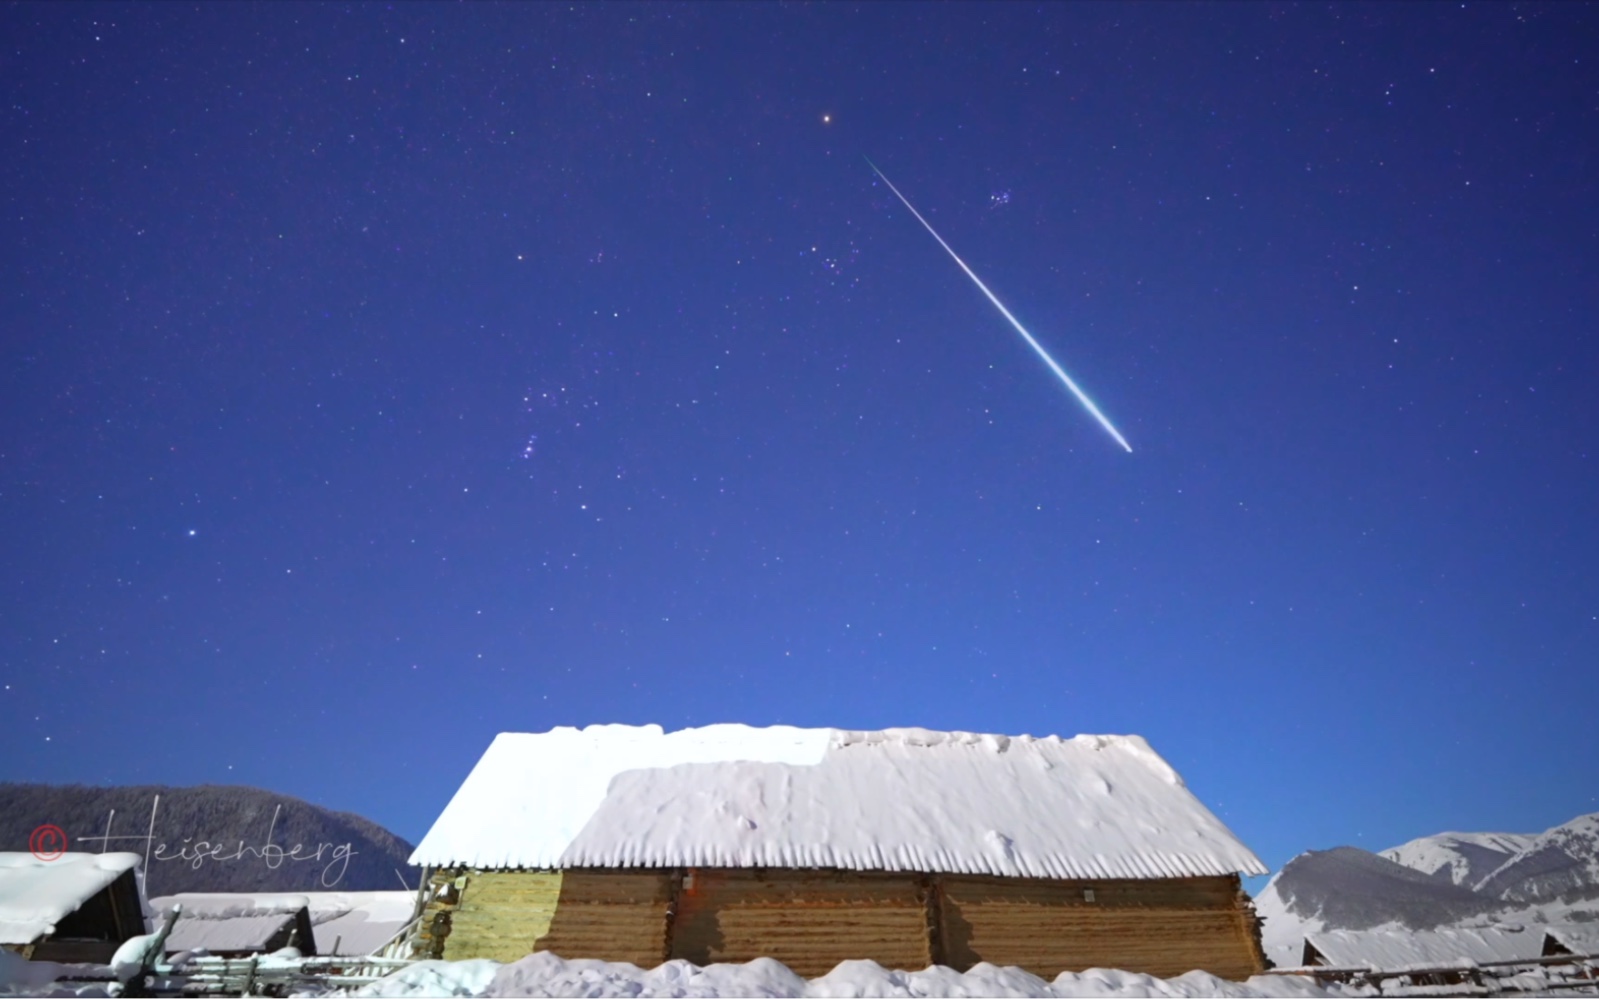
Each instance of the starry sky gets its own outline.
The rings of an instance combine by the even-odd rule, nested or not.
[[[419,840],[496,732],[609,722],[1142,734],[1267,864],[1340,843],[1379,849],[1444,829],[1538,831],[1599,807],[1593,707],[1599,700],[1599,185],[1598,8],[1582,4],[768,5],[75,4],[0,7],[0,519],[0,780],[257,785],[363,815]],[[1106,434],[875,175],[869,156],[1128,437],[1128,454]]]

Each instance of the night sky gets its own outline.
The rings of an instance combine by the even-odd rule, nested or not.
[[[1599,338],[1599,8],[1578,4],[1178,5],[70,5],[0,8],[0,519],[0,780],[252,784],[362,814],[418,840],[496,733],[606,722],[936,728],[1017,734],[1140,733],[1267,864],[1340,843],[1378,849],[1442,830],[1538,831],[1599,807]],[[869,156],[1128,437],[1130,455],[1110,438],[871,171]]]

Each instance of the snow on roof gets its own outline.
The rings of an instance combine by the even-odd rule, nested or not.
[[[151,899],[150,908],[159,917],[164,916],[175,904],[182,903],[181,920],[201,919],[218,920],[254,915],[293,914],[302,909],[309,909],[310,897],[302,893],[178,893]]]
[[[358,956],[371,954],[389,942],[411,919],[415,911],[417,893],[406,891],[368,891],[364,892],[329,892],[309,893],[310,911],[318,954],[324,956]]]
[[[413,916],[416,894],[408,891],[369,891],[361,892],[259,893],[182,893],[150,900],[157,926],[175,904],[182,903],[181,914],[164,948],[170,953],[202,948],[215,952],[259,949],[302,909],[308,911],[319,955],[367,955],[389,942]]]
[[[1306,940],[1322,954],[1330,966],[1341,968],[1360,967],[1386,971],[1399,971],[1412,968],[1452,967],[1501,961],[1531,960],[1541,955],[1544,934],[1520,928],[1446,928],[1418,931],[1391,925],[1374,929],[1323,931],[1307,935]]]
[[[722,725],[664,733],[659,726],[606,725],[498,735],[409,860],[415,865],[531,868],[709,866],[894,870],[1063,878],[1146,878],[1267,873],[1262,862],[1187,790],[1178,774],[1138,736],[1016,737],[903,728],[876,732]]]
[[[1551,937],[1574,954],[1581,955],[1590,955],[1599,954],[1599,924],[1593,923],[1583,924],[1557,924],[1540,927]]]
[[[67,853],[47,862],[25,852],[0,852],[0,944],[27,944],[54,932],[56,924],[127,871],[138,867],[141,857],[133,853]]]
[[[295,915],[288,913],[266,913],[211,919],[179,918],[164,944],[164,951],[169,954],[202,949],[214,953],[243,952],[262,952],[272,949],[271,941],[295,921]]]
[[[152,899],[150,905],[158,923],[177,904],[182,903],[181,913],[163,947],[167,953],[204,949],[215,952],[260,950],[304,909],[309,907],[309,898],[302,894],[180,893]]]

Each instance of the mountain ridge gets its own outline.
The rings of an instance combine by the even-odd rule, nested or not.
[[[1400,934],[1439,929],[1500,928],[1519,930],[1526,924],[1599,925],[1599,813],[1592,812],[1537,834],[1451,832],[1422,837],[1378,854],[1347,846],[1303,853],[1286,863],[1255,897],[1256,912],[1263,920],[1263,947],[1276,966],[1296,966],[1302,961],[1305,935],[1328,931],[1391,930]]]
[[[103,786],[0,783],[0,850],[28,851],[33,830],[49,824],[65,832],[70,850],[82,852],[133,852],[149,858],[145,884],[150,898],[183,892],[274,892],[395,889],[416,879],[406,863],[413,846],[356,813],[334,811],[294,797],[258,788],[233,785],[169,786],[165,785]]]
[[[1552,899],[1599,898],[1599,812],[1579,816],[1536,836],[1523,850],[1503,863],[1476,886],[1476,890],[1508,901],[1529,903]]]
[[[1400,864],[1465,887],[1474,889],[1481,880],[1529,845],[1537,838],[1537,834],[1447,832],[1418,838],[1396,847],[1380,851],[1378,855]]]

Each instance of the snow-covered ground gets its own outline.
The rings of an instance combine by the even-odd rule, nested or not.
[[[1244,983],[1228,982],[1197,970],[1171,980],[1115,970],[1092,969],[1081,973],[1063,973],[1051,982],[1017,969],[980,964],[963,974],[941,966],[914,972],[888,970],[871,961],[844,961],[826,976],[806,981],[775,960],[762,958],[745,964],[720,964],[700,967],[684,961],[671,961],[647,972],[632,965],[591,960],[567,960],[541,952],[506,966],[490,960],[420,962],[355,994],[362,996],[423,996],[752,997],[1055,997],[1059,996],[1150,997],[1288,997],[1355,996],[1363,993],[1338,987],[1320,988],[1310,979],[1294,976],[1257,976]]]
[[[502,996],[533,997],[1076,997],[1354,997],[1364,993],[1338,986],[1318,987],[1309,977],[1262,975],[1239,984],[1196,971],[1171,979],[1106,969],[1063,973],[1050,982],[1019,969],[980,964],[963,974],[940,966],[912,972],[885,969],[871,961],[843,962],[826,976],[806,981],[775,960],[763,958],[744,964],[720,964],[700,967],[685,961],[672,961],[650,970],[595,960],[567,960],[543,952],[509,965],[486,960],[420,962],[353,993],[357,996],[388,997]],[[0,949],[0,996],[107,996],[106,986],[55,982],[54,974],[72,971],[71,967],[29,962]],[[310,992],[303,995],[328,996],[328,992]]]

